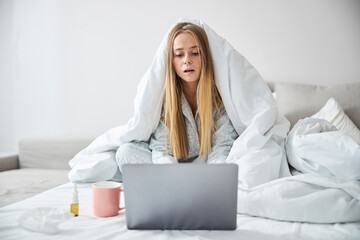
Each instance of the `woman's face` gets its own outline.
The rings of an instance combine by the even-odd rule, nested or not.
[[[174,39],[173,50],[174,55],[173,62],[175,70],[177,74],[183,81],[188,82],[195,82],[199,81],[201,69],[201,63],[200,50],[196,43],[194,37],[189,33],[181,33]]]

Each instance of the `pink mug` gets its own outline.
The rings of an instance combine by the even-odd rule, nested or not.
[[[110,217],[118,215],[119,211],[126,208],[120,208],[120,194],[123,190],[121,188],[121,184],[117,182],[109,181],[103,181],[97,182],[92,184],[92,190],[93,194],[92,198],[93,202],[93,211],[95,216],[100,217]]]

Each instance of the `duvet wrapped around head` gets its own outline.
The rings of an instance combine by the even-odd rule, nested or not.
[[[227,163],[235,163],[240,165],[239,176],[239,183],[245,187],[251,187],[274,180],[278,178],[290,175],[284,151],[284,141],[289,128],[289,122],[278,113],[276,104],[268,87],[254,67],[224,39],[217,34],[207,25],[200,20],[183,18],[171,26],[168,32],[163,39],[157,51],[150,67],[140,81],[134,103],[134,115],[126,125],[115,127],[97,138],[85,149],[76,155],[69,163],[72,168],[69,174],[70,181],[96,181],[112,179],[117,179],[121,174],[117,168],[114,154],[122,144],[134,141],[148,141],[159,122],[165,89],[165,80],[167,48],[167,42],[169,34],[175,25],[180,22],[187,22],[195,24],[204,29],[208,38],[214,69],[216,86],[221,96],[227,114],[239,136],[235,141],[226,160]]]

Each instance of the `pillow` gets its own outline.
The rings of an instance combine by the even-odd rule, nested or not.
[[[333,97],[340,104],[345,112],[358,128],[360,128],[360,82],[339,84],[328,86],[324,86],[304,84],[290,83],[275,82],[268,85],[273,86],[274,92],[276,92],[276,100],[279,112],[289,120],[292,126],[299,120],[314,114],[324,105],[329,98]]]
[[[336,101],[334,98],[330,98],[325,105],[320,111],[310,117],[315,118],[317,118],[326,120],[336,127],[338,130],[343,131],[347,133],[359,144],[360,144],[360,132],[359,130],[354,124],[351,120],[344,112],[342,108]]]

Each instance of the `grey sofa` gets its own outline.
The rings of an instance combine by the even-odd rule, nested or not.
[[[74,155],[87,146],[94,139],[88,138],[64,138],[55,137],[51,138],[34,138],[24,139],[19,142],[19,154],[0,154],[0,207],[22,200],[69,181],[67,175],[69,168],[68,162]],[[360,82],[356,83],[342,84],[330,86],[322,86],[287,83],[269,83],[270,88],[276,93],[276,100],[280,111],[284,116],[288,118],[292,126],[301,118],[309,117],[321,109],[330,97],[334,97],[343,108],[345,112],[355,124],[360,129]]]
[[[62,184],[69,182],[67,175],[70,169],[68,162],[78,152],[88,146],[93,139],[89,138],[52,137],[44,137],[40,138],[30,138],[19,140],[19,149],[18,153],[0,153],[0,207],[31,197],[39,193]]]

